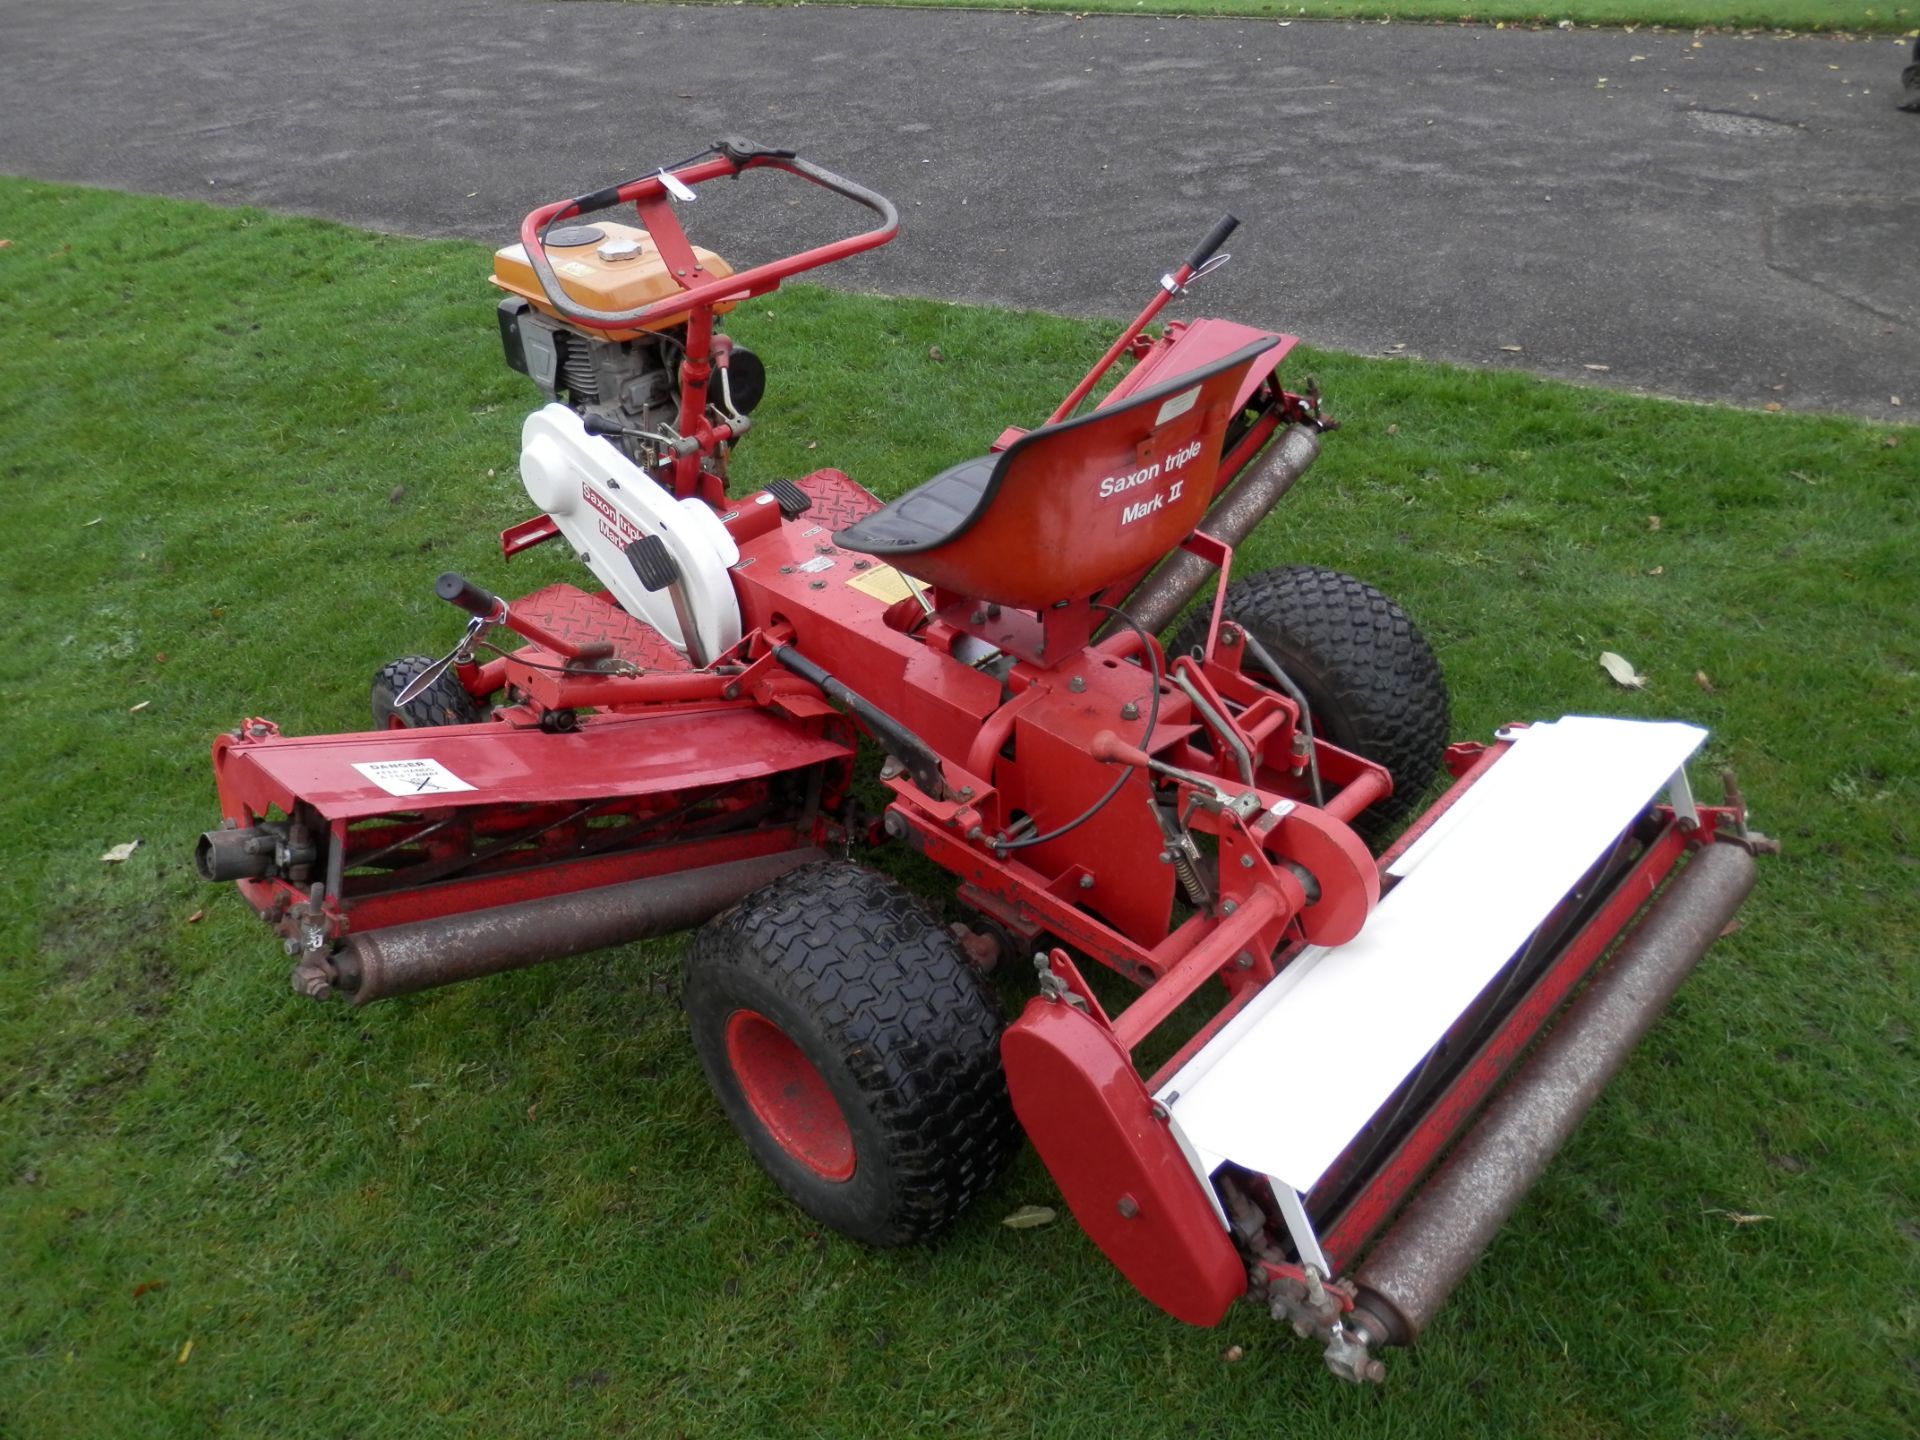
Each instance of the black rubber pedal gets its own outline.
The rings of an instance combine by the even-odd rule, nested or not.
[[[677,565],[658,534],[645,536],[629,543],[625,548],[625,552],[643,588],[651,592],[656,592],[669,587],[680,579]]]
[[[784,518],[791,520],[804,513],[812,507],[812,500],[793,482],[784,478],[776,478],[764,487],[774,497]]]

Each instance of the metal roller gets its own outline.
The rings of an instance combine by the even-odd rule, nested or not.
[[[1320,454],[1319,434],[1309,426],[1297,424],[1289,426],[1271,443],[1252,466],[1225,489],[1208,512],[1199,529],[1230,546],[1239,546]],[[1215,572],[1213,564],[1183,549],[1176,549],[1132,592],[1121,607],[1145,630],[1157,633],[1172,621]],[[1110,620],[1100,634],[1109,633],[1118,622]]]
[[[1370,1346],[1411,1344],[1481,1254],[1738,908],[1754,883],[1754,858],[1735,844],[1713,844],[1693,856],[1623,945],[1544,1039],[1536,1052],[1366,1258],[1355,1274],[1359,1294],[1350,1324]]]
[[[817,848],[805,848],[434,919],[396,925],[349,936],[335,961],[334,987],[357,1005],[697,926],[753,891],[792,870],[828,858]]]

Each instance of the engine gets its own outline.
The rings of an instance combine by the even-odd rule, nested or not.
[[[496,251],[493,284],[509,292],[497,311],[507,365],[529,376],[548,397],[578,411],[590,430],[605,436],[639,466],[654,467],[672,454],[679,414],[680,366],[684,353],[685,323],[627,330],[589,330],[562,319],[547,301],[521,244]],[[544,241],[548,257],[569,296],[585,307],[606,311],[628,311],[672,294],[679,286],[645,230],[610,222],[554,228]],[[714,369],[707,400],[722,419],[737,420],[750,414],[765,392],[765,369],[756,355],[721,334],[717,317],[733,307],[726,303],[715,308]],[[712,252],[696,246],[693,253],[707,276],[731,276],[732,266]]]

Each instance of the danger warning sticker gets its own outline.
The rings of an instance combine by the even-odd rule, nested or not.
[[[370,762],[353,762],[353,768],[389,794],[401,797],[471,791],[474,787],[431,758],[382,760]]]

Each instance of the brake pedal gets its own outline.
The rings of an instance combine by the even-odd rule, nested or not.
[[[625,548],[625,553],[641,585],[650,592],[656,592],[670,587],[681,578],[677,564],[659,535],[651,534],[632,541]]]
[[[792,481],[777,477],[765,486],[765,490],[774,497],[784,518],[790,520],[796,518],[812,507],[812,499]]]

